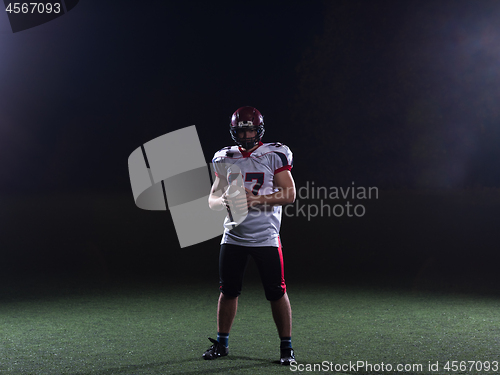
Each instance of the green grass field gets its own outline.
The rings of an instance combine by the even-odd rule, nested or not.
[[[215,316],[218,291],[216,286],[190,285],[153,286],[139,285],[84,291],[69,287],[52,293],[40,287],[20,295],[13,289],[3,291],[3,301],[0,308],[0,374],[279,374],[292,373],[291,369],[277,365],[279,340],[271,316],[269,305],[259,284],[247,282],[240,300],[238,314],[230,336],[230,356],[213,361],[205,361],[200,357],[210,344],[206,337],[216,335]],[[445,371],[446,361],[476,361],[500,361],[500,300],[496,298],[449,294],[426,294],[392,290],[289,284],[289,294],[293,309],[294,321],[293,342],[299,364],[319,364],[324,361],[339,365],[362,361],[375,366],[371,371],[361,368],[338,371],[318,371],[314,373],[345,374],[392,374],[398,371],[377,368],[376,364],[407,365],[407,370],[399,373],[414,374],[480,373],[492,374],[500,371],[470,371],[468,362],[466,371]],[[439,362],[439,371],[429,371],[429,363]],[[313,373],[305,369],[294,373]]]

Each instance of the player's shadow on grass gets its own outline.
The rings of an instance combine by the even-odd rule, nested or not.
[[[167,373],[174,375],[195,375],[204,374],[225,373],[231,371],[256,368],[273,367],[280,367],[280,361],[270,361],[266,359],[243,356],[232,356],[219,359],[217,363],[223,365],[217,368],[209,367],[196,370],[190,370],[185,364],[191,364],[190,368],[199,367],[200,362],[202,363],[213,362],[211,361],[206,361],[201,358],[193,358],[175,361],[156,362],[138,365],[126,365],[118,367],[108,368],[101,371],[81,372],[73,372],[61,373],[61,375],[106,375],[143,373],[140,371],[148,371],[149,374],[164,374],[166,366],[169,368]],[[231,366],[227,366],[228,362],[234,361],[255,361],[255,364],[243,364]],[[186,370],[179,370],[172,373],[171,367],[186,367]]]
[[[260,362],[263,364],[280,364],[280,360],[270,361],[267,359],[250,357],[246,356],[230,356],[232,357],[228,357],[228,359],[233,360],[237,360],[256,361]]]

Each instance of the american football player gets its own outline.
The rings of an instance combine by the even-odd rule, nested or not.
[[[222,238],[219,259],[220,291],[217,315],[217,340],[209,338],[213,345],[202,355],[204,359],[211,360],[227,355],[229,334],[235,317],[245,269],[250,255],[255,260],[260,274],[266,297],[270,302],[273,316],[281,340],[280,347],[280,364],[287,365],[295,361],[295,355],[291,345],[292,314],[284,277],[283,255],[279,234],[281,222],[282,205],[294,203],[296,194],[295,185],[291,172],[293,161],[292,153],[288,147],[280,143],[261,143],[264,132],[264,120],[262,115],[255,107],[240,107],[232,116],[229,128],[230,134],[236,145],[223,148],[215,153],[212,163],[216,175],[209,198],[209,207],[215,210],[229,209],[234,210],[247,209],[247,215],[238,226],[226,226]],[[227,188],[236,177],[241,177],[242,184],[241,193],[230,199]],[[226,223],[232,219],[227,216]]]

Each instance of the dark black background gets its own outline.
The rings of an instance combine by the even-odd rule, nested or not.
[[[266,131],[264,141],[280,141],[291,147],[295,157],[293,173],[298,188],[313,180],[317,186],[374,186],[379,188],[379,198],[363,202],[367,213],[361,218],[284,218],[282,232],[288,280],[345,283],[393,284],[415,289],[495,291],[499,283],[496,277],[498,243],[500,106],[500,32],[496,26],[500,10],[499,1],[366,1],[182,2],[113,2],[81,1],[71,12],[49,23],[17,33],[11,32],[6,14],[0,17],[2,53],[0,72],[0,228],[1,276],[6,282],[26,284],[49,280],[61,285],[72,279],[82,284],[150,280],[166,282],[197,280],[217,283],[218,239],[180,250],[169,213],[142,211],[134,205],[128,174],[127,158],[133,150],[151,139],[180,128],[196,124],[207,164],[216,150],[231,143],[227,129],[231,113],[243,104],[257,107],[265,115]]]

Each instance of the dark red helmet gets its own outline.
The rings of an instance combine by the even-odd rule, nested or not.
[[[230,134],[235,143],[246,149],[250,149],[261,140],[265,132],[263,116],[256,108],[247,106],[237,109],[232,116],[230,126]],[[238,138],[238,130],[256,130],[256,136],[251,138]]]

